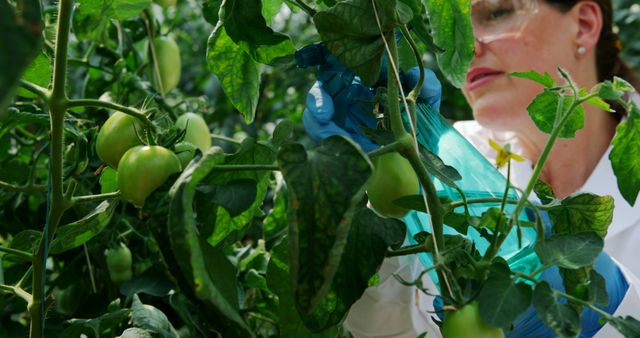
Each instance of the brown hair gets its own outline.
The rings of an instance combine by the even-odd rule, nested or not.
[[[620,58],[619,53],[621,49],[621,43],[618,37],[613,31],[613,12],[611,0],[589,0],[596,3],[601,9],[603,21],[602,30],[596,48],[596,63],[599,81],[611,80],[615,76],[622,78],[631,83],[640,92],[640,75],[632,69]],[[581,1],[589,1],[587,0],[543,0],[562,12],[567,12],[576,4]]]

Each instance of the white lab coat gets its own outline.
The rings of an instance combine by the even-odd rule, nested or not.
[[[410,281],[414,280],[424,268],[415,256],[385,258],[380,271],[380,285],[368,288],[360,299],[352,306],[345,322],[345,327],[357,338],[414,338],[427,331],[427,337],[442,337],[433,319],[438,317],[433,312],[433,297],[420,292],[416,287],[401,285],[392,274],[396,274]],[[605,241],[605,250],[618,262],[622,272],[629,284],[629,288],[622,302],[614,314],[618,316],[630,315],[640,319],[640,280],[635,276],[640,274],[640,260],[631,248],[640,241],[640,200],[633,208],[621,197],[608,157],[609,149],[579,192],[589,192],[601,195],[612,195],[615,204],[614,217]],[[487,159],[493,163],[496,155],[495,151],[489,146],[488,139],[492,138],[500,144],[511,143],[511,151],[518,153],[520,149],[510,133],[496,134],[482,127],[476,121],[464,121],[453,124]],[[512,162],[511,180],[516,187],[524,187],[532,173],[531,162]],[[623,337],[614,328],[607,324],[597,333],[596,338],[612,338]],[[436,292],[436,288],[427,273],[422,280],[427,289]]]

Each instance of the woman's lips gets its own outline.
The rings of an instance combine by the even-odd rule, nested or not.
[[[503,75],[505,73],[494,69],[488,68],[481,67],[483,68],[474,68],[469,71],[467,75],[467,88],[470,92],[490,82]]]

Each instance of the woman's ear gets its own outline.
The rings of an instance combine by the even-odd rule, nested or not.
[[[572,9],[571,11],[577,25],[575,40],[577,53],[581,55],[594,49],[598,42],[602,28],[602,13],[601,9],[597,3],[593,1],[579,1]]]

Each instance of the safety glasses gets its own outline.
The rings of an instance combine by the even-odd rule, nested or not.
[[[511,38],[519,36],[532,18],[538,11],[538,0],[472,0],[472,23],[475,37],[479,42],[486,43],[505,38]]]

